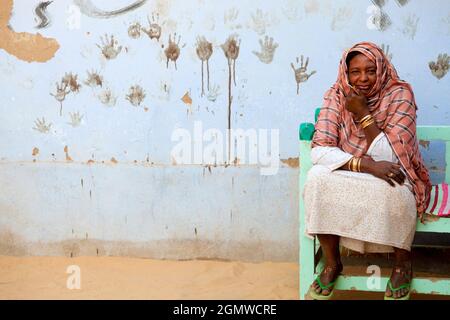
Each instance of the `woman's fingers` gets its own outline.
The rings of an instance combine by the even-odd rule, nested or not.
[[[402,185],[403,183],[403,179],[398,175],[394,175],[392,179],[398,183],[398,184]]]
[[[406,177],[403,172],[400,171],[399,177],[401,181],[401,184],[403,184],[406,178]]]
[[[385,181],[389,183],[392,187],[395,187],[395,185],[393,181],[392,182],[391,178],[387,177],[383,179],[385,180]]]
[[[389,178],[395,181],[401,185],[404,183],[406,177],[402,171],[393,166],[390,170],[391,171],[387,174]]]
[[[393,165],[388,176],[396,181],[401,185],[405,182],[405,178],[406,178],[405,174],[399,169],[401,168],[400,166],[396,164],[397,165]]]

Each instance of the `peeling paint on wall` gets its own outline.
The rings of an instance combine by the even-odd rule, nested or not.
[[[429,149],[430,141],[426,140],[419,140],[419,144],[423,147],[427,149]]]
[[[298,168],[299,166],[299,159],[298,157],[296,158],[291,158],[285,159],[281,159],[281,162],[287,165],[292,168]]]
[[[72,162],[73,160],[69,155],[69,150],[67,144],[64,148],[65,157],[66,161]]]
[[[191,96],[190,98],[189,92],[186,92],[181,99],[184,103],[188,105],[192,105],[192,101],[193,103]]]
[[[0,49],[1,49],[21,60],[29,62],[45,62],[53,58],[56,52],[59,48],[59,44],[55,39],[42,37],[39,33],[35,34],[31,34],[26,32],[15,33],[9,25],[9,21],[11,17],[13,8],[13,0],[2,0],[2,10],[0,10]]]
[[[35,156],[39,154],[39,149],[36,147],[34,147],[32,151],[32,155]]]

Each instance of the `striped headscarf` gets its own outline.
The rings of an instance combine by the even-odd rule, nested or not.
[[[362,42],[345,51],[340,62],[338,77],[336,83],[325,93],[323,105],[315,127],[315,132],[312,143],[312,147],[319,146],[328,146],[339,147],[344,151],[358,157],[364,156],[368,148],[364,132],[360,125],[355,123],[351,112],[345,108],[346,96],[352,91],[349,81],[346,60],[349,52],[358,52],[363,54],[376,64],[376,72],[377,80],[367,97],[368,108],[375,120],[376,125],[385,133],[399,161],[406,173],[409,181],[413,187],[419,216],[422,217],[428,199],[431,186],[428,172],[423,162],[419,149],[416,134],[416,112],[417,108],[412,88],[407,82],[400,80],[394,67],[386,57],[384,53],[377,45],[367,42]]]

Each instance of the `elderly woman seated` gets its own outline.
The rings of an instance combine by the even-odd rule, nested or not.
[[[412,270],[410,251],[415,232],[417,216],[424,212],[430,189],[430,180],[419,151],[416,133],[416,105],[411,85],[399,79],[395,69],[379,47],[371,43],[364,42],[355,45],[343,54],[336,83],[326,92],[313,139],[311,156],[314,165],[308,175],[303,196],[306,210],[306,228],[308,234],[318,236],[325,258],[325,267],[310,287],[310,295],[315,299],[328,299],[332,296],[334,282],[342,270],[339,247],[341,245],[358,252],[395,252],[394,266],[385,293],[385,299],[409,299]]]

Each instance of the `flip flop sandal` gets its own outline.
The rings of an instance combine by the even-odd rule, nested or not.
[[[331,282],[327,285],[323,284],[320,279],[320,275],[318,275],[315,280],[319,285],[319,286],[323,292],[323,290],[328,290],[330,291],[328,295],[323,295],[319,293],[317,293],[313,287],[310,287],[309,292],[310,297],[314,299],[315,300],[330,300],[333,296],[334,291],[334,287],[333,287],[336,281],[336,280]]]
[[[399,286],[400,287],[395,288],[393,287],[391,282],[389,278],[388,283],[388,285],[392,293],[392,296],[390,297],[386,296],[385,294],[384,299],[385,300],[409,300],[410,298],[410,282]],[[399,298],[395,298],[394,295],[394,293],[402,289],[408,289],[408,293],[404,296]]]

